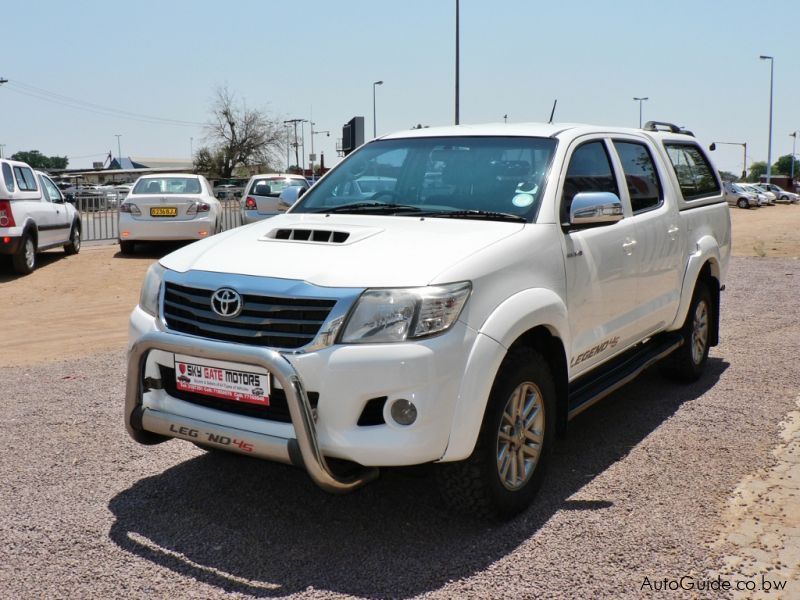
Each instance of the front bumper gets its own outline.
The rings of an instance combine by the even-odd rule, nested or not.
[[[274,350],[244,346],[159,332],[151,332],[144,335],[133,344],[129,352],[125,407],[126,428],[133,438],[142,443],[157,443],[168,437],[174,437],[281,462],[304,466],[314,482],[324,490],[336,493],[348,492],[365,484],[377,477],[377,469],[368,469],[355,475],[339,476],[331,470],[320,448],[314,416],[306,391],[295,369],[284,356]],[[146,378],[146,358],[151,351],[187,354],[199,357],[247,363],[261,367],[273,374],[285,392],[296,438],[285,438],[222,426],[193,418],[171,414],[143,406],[143,395],[147,390],[145,384],[157,388],[159,384],[152,378]]]

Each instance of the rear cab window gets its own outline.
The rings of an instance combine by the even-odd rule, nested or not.
[[[8,193],[13,193],[16,188],[13,175],[11,166],[7,163],[3,162],[2,165],[2,173],[5,185]]]
[[[32,170],[28,167],[14,166],[13,171],[15,176],[17,187],[20,191],[38,191],[38,188],[35,177]]]
[[[665,142],[664,146],[677,178],[684,200],[691,201],[716,196],[721,193],[720,185],[713,168],[700,148],[694,144],[682,142]]]

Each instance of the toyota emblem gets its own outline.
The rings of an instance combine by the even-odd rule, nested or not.
[[[211,306],[214,312],[222,317],[231,318],[238,316],[241,312],[243,307],[242,299],[239,293],[230,288],[220,288],[211,296]]]

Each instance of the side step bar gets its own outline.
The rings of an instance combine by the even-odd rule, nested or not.
[[[635,347],[601,367],[599,371],[588,374],[577,379],[569,385],[568,419],[571,419],[632,380],[648,367],[672,352],[683,344],[683,340],[679,333],[663,334]]]

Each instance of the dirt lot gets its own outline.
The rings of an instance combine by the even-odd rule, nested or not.
[[[117,244],[84,247],[79,255],[67,258],[58,249],[42,254],[40,267],[30,276],[21,278],[14,276],[7,265],[0,266],[0,306],[20,306],[25,308],[3,324],[3,346],[0,364],[11,365],[32,364],[57,358],[83,356],[101,351],[122,348],[126,340],[128,315],[138,300],[139,287],[148,266],[171,247],[152,246],[145,249],[146,253],[132,258],[120,256]],[[800,205],[779,205],[750,210],[731,209],[734,241],[734,256],[800,257]]]
[[[146,268],[163,250],[132,258],[118,257],[116,245],[86,247],[75,258],[51,251],[33,275],[20,278],[0,269],[0,305],[14,308],[0,330],[0,598],[238,598],[307,597],[551,598],[656,596],[660,582],[699,581],[716,578],[760,587],[746,588],[743,597],[759,597],[765,581],[790,585],[784,592],[766,597],[800,598],[800,376],[795,364],[800,348],[800,317],[797,307],[800,205],[733,211],[735,248],[722,315],[723,343],[712,351],[706,376],[691,386],[669,383],[653,369],[571,422],[569,438],[557,446],[549,477],[532,508],[510,523],[498,525],[456,518],[442,509],[427,472],[388,472],[360,492],[336,498],[319,491],[301,470],[235,456],[207,453],[177,440],[149,448],[130,441],[122,425],[127,319]],[[699,593],[693,597],[730,597],[729,593]]]

